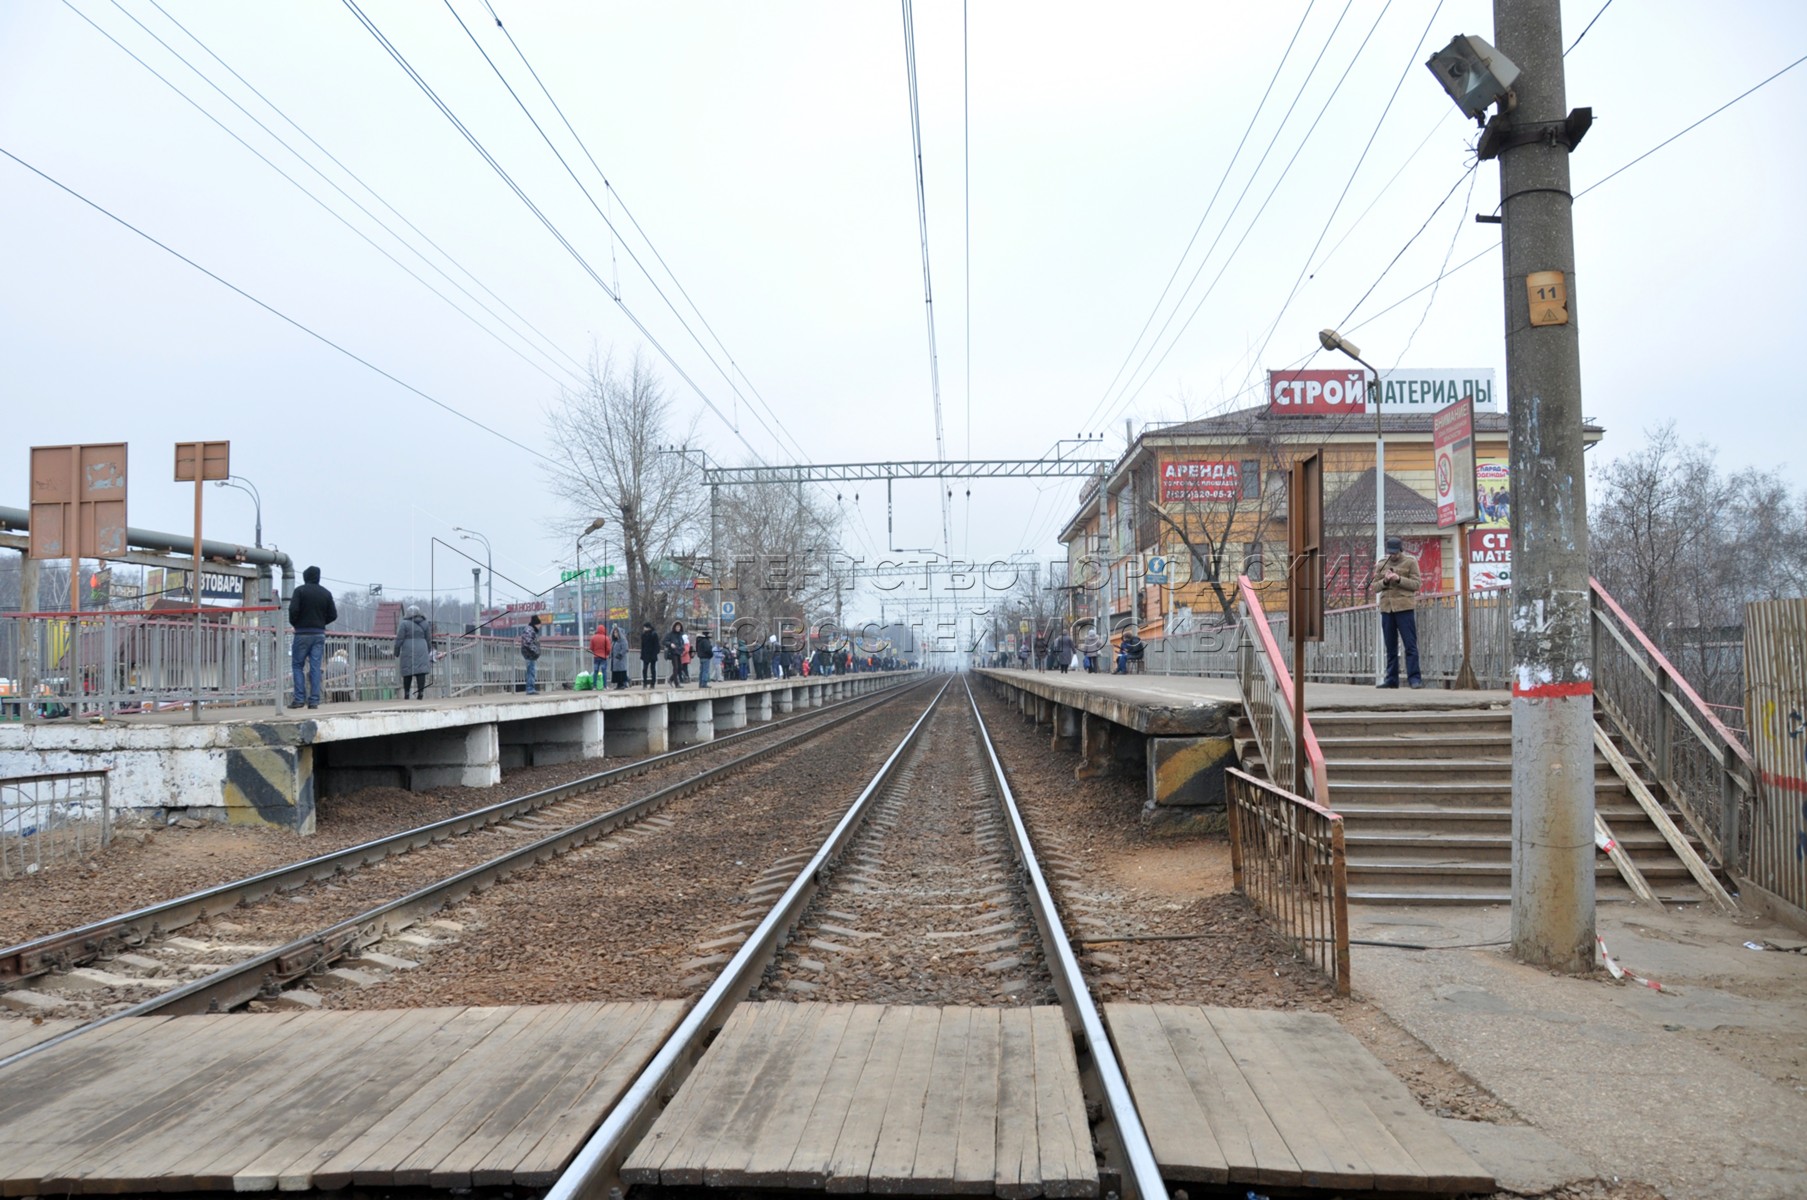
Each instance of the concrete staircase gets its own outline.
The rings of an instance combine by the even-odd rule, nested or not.
[[[1344,817],[1349,899],[1361,902],[1504,904],[1510,901],[1511,851],[1511,741],[1508,707],[1444,710],[1311,711],[1310,718],[1325,756],[1333,806]],[[1697,903],[1705,899],[1689,872],[1603,757],[1596,754],[1596,808],[1656,894],[1664,903]],[[1633,900],[1632,892],[1604,853],[1596,855],[1598,901]]]

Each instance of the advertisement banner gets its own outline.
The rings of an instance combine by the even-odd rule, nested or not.
[[[1377,397],[1383,414],[1430,413],[1471,396],[1479,412],[1499,412],[1493,368],[1446,369],[1404,367],[1381,373]],[[1336,416],[1371,412],[1367,402],[1368,374],[1359,367],[1352,369],[1277,371],[1268,372],[1268,412],[1277,416]]]
[[[1473,401],[1465,398],[1436,413],[1432,421],[1438,527],[1445,528],[1453,525],[1473,523],[1477,520],[1475,459],[1473,429]]]
[[[1509,530],[1502,528],[1479,528],[1468,531],[1469,579],[1471,589],[1502,588],[1509,587],[1511,580],[1511,535]]]
[[[1219,502],[1237,499],[1241,494],[1240,467],[1235,461],[1165,460],[1161,464],[1159,499],[1161,503],[1188,502]]]

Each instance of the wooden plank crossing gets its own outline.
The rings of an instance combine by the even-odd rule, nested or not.
[[[1398,1079],[1328,1015],[1307,1012],[1110,1003],[1103,1008],[1113,1042],[1164,1177],[1171,1181],[1349,1191],[1444,1194],[1493,1191],[1495,1181],[1447,1136]]]
[[[697,1067],[621,1170],[624,1184],[804,1189],[920,1195],[961,1193],[1012,1198],[1098,1196],[1098,1173],[1071,1034],[1058,1007],[991,1009],[829,1004],[753,1003],[739,1005]]]
[[[509,1007],[207,1015],[120,1021],[0,1071],[0,1196],[164,1191],[265,1191],[369,1185],[548,1185],[679,1021],[683,1001]]]

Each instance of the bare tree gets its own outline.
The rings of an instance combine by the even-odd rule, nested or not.
[[[722,488],[718,502],[716,533],[725,576],[723,583],[738,601],[735,625],[750,639],[776,627],[781,620],[798,622],[826,613],[849,583],[849,563],[834,552],[840,533],[840,512],[822,499],[797,486],[779,483],[754,483]]]
[[[573,535],[598,514],[618,528],[626,571],[631,616],[662,626],[672,607],[673,597],[655,586],[659,566],[678,557],[682,549],[695,545],[707,511],[706,496],[690,464],[681,456],[661,452],[661,447],[693,439],[696,422],[676,433],[671,401],[639,350],[624,367],[612,354],[600,358],[592,352],[586,383],[578,390],[564,390],[546,413],[554,463],[546,470],[568,513],[563,522]]]

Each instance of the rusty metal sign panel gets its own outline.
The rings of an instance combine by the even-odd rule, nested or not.
[[[176,482],[196,482],[196,459],[198,450],[201,473],[198,478],[203,481],[226,480],[229,476],[229,441],[212,441],[208,442],[184,442],[175,444],[175,473],[174,478]]]
[[[1755,816],[1751,827],[1751,879],[1798,909],[1807,909],[1807,597],[1752,603],[1745,608],[1746,719],[1754,758],[1760,776]]]
[[[127,448],[125,443],[32,447],[30,454],[30,556],[35,559],[108,558],[127,554]]]

